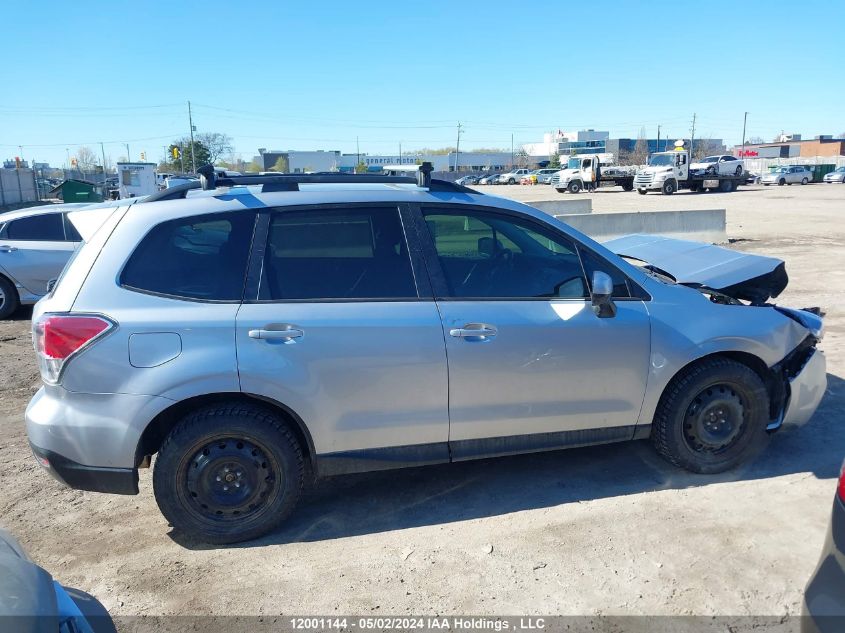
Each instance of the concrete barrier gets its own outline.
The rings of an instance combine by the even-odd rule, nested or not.
[[[598,241],[602,241],[629,234],[639,233],[665,235],[671,237],[713,243],[727,242],[726,225],[726,214],[724,209],[707,210],[624,212],[586,214],[553,214],[557,218]]]
[[[588,214],[592,213],[592,199],[587,197],[581,198],[570,198],[549,200],[531,201],[525,201],[524,203],[537,209],[554,216],[561,215],[584,214]]]

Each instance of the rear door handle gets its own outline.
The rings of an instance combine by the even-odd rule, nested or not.
[[[488,340],[497,335],[498,331],[494,326],[480,323],[468,323],[464,327],[451,329],[449,332],[452,337]]]
[[[5,253],[17,251],[18,249],[17,247],[6,245],[0,245],[0,252],[7,252]]]
[[[291,341],[294,339],[304,337],[304,331],[300,329],[291,328],[280,330],[256,329],[249,330],[248,335],[250,338],[264,340],[274,340]]]

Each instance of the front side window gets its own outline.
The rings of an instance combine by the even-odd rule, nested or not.
[[[119,280],[124,287],[181,298],[218,301],[234,301],[242,298],[245,275],[255,221],[254,212],[237,212],[188,217],[159,224],[146,235],[130,257]]]
[[[482,211],[448,213],[432,209],[424,210],[425,222],[434,245],[445,279],[449,296],[457,298],[549,298],[582,299],[589,295],[584,275],[574,244],[564,237],[529,220]]]
[[[271,219],[259,292],[260,300],[363,300],[414,299],[418,296],[407,245],[398,209],[394,207],[377,208],[325,209],[302,211],[276,211]]]
[[[4,228],[2,237],[9,240],[42,241],[64,241],[65,237],[63,225],[62,214],[56,213],[51,213],[12,220]]]

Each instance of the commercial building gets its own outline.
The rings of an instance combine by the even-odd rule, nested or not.
[[[365,164],[368,171],[380,172],[385,165],[409,165],[418,164],[425,161],[432,163],[434,172],[469,172],[502,171],[510,167],[516,162],[513,155],[509,152],[496,152],[492,153],[467,151],[458,153],[452,152],[444,154],[416,154],[390,155],[344,154],[340,156],[339,171],[353,171],[359,161]],[[531,157],[529,161],[532,165],[539,160],[548,160],[548,155],[539,157]]]
[[[749,158],[793,158],[800,157],[804,158],[845,156],[845,138],[835,138],[831,135],[820,135],[812,139],[802,140],[801,135],[794,134],[790,135],[782,135],[778,141],[766,143],[745,144],[744,148],[740,145],[734,147],[734,155]]]
[[[325,151],[321,150],[311,151],[289,150],[285,151],[277,150],[268,151],[264,148],[258,148],[259,155],[254,157],[253,161],[260,166],[263,171],[273,170],[280,158],[285,168],[281,170],[290,173],[297,173],[331,171],[339,171],[341,155],[340,151],[334,150]]]

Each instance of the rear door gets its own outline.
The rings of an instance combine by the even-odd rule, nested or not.
[[[414,239],[406,239],[400,205],[334,205],[277,209],[265,215],[256,233],[252,277],[258,281],[238,313],[236,334],[241,390],[284,404],[300,417],[311,434],[317,454],[347,465],[362,460],[375,469],[379,460],[402,460],[411,463],[448,461],[448,387],[445,348],[440,320]]]
[[[80,237],[69,223],[66,228],[64,213],[46,213],[12,220],[5,224],[0,232],[0,267],[32,294],[39,296],[46,294],[49,280],[57,278],[73,251],[79,245]]]
[[[624,275],[598,256],[556,230],[531,218],[459,205],[422,207],[432,280],[443,322],[449,365],[450,446],[453,459],[579,443],[630,438],[637,421],[646,386],[650,348],[650,324],[647,309]],[[614,278],[618,312],[614,318],[598,318],[590,308],[588,278],[594,270],[603,270]]]

